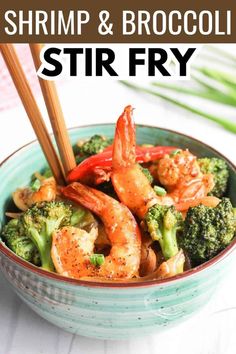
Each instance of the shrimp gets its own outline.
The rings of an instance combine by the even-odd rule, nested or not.
[[[146,275],[137,279],[131,279],[128,281],[133,282],[140,282],[150,280],[156,280],[163,279],[175,276],[179,274],[183,273],[184,269],[185,261],[185,256],[183,250],[181,249],[177,254],[166,261],[162,262],[155,271]]]
[[[157,162],[156,168],[153,172],[154,174],[154,178],[158,179],[163,186],[169,191],[174,190],[181,180],[186,180],[198,177],[201,173],[200,168],[197,162],[197,158],[187,150],[179,150],[174,156],[166,155]]]
[[[213,177],[211,174],[207,175],[202,174],[196,160],[196,157],[187,151],[180,151],[173,160],[168,154],[159,161],[158,176],[161,183],[167,187],[168,193],[162,197],[157,195],[135,161],[135,127],[132,118],[132,106],[127,106],[117,122],[114,142],[113,147],[113,161],[111,178],[113,186],[121,202],[127,206],[135,214],[142,220],[149,208],[155,204],[166,205],[168,206],[175,205],[192,201],[197,198],[200,199],[206,197],[209,192],[213,189],[214,185]]]
[[[165,261],[160,265],[155,273],[155,275],[157,278],[158,279],[168,278],[174,276],[178,274],[183,273],[183,269],[185,261],[185,257],[182,249],[177,254],[166,261]]]
[[[167,155],[163,158],[158,161],[155,173],[156,177],[160,182],[167,190],[169,195],[174,201],[179,202],[187,202],[196,198],[199,199],[205,197],[214,187],[214,179],[212,174],[204,174],[200,171],[200,167],[197,162],[197,157],[192,154],[187,150],[183,151],[180,151],[173,156]]]
[[[21,188],[17,189],[13,194],[13,199],[15,204],[20,210],[25,211],[35,203],[43,201],[52,201],[56,199],[57,193],[57,186],[54,178],[50,177],[41,181],[41,185],[38,191],[34,191],[30,188],[29,187]]]
[[[150,207],[157,203],[163,204],[163,198],[165,198],[166,204],[172,204],[172,200],[164,197],[159,197],[157,195],[151,186],[148,180],[141,170],[139,166],[136,162],[135,145],[136,147],[135,129],[132,117],[133,110],[131,106],[127,106],[117,122],[114,142],[113,147],[112,170],[111,178],[113,186],[121,202],[126,205],[129,209],[141,219],[143,218]]]
[[[104,225],[106,233],[111,244],[110,254],[106,256],[103,264],[98,267],[94,265],[90,262],[90,257],[93,255],[94,245],[97,235],[93,232],[89,234],[84,231],[66,227],[54,233],[52,244],[52,256],[56,270],[60,273],[74,278],[95,277],[110,279],[129,279],[138,275],[141,255],[141,235],[138,226],[134,217],[127,207],[105,194],[99,191],[76,182],[66,187],[62,188],[62,192],[65,197],[87,208],[100,217]]]

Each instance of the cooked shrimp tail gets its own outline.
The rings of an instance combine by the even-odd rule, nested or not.
[[[136,158],[136,140],[135,127],[134,122],[132,117],[133,113],[133,109],[130,105],[125,107],[124,111],[117,121],[115,134],[115,138],[113,148],[113,159],[112,157],[113,165],[113,169],[118,169],[124,167],[126,167],[130,165],[135,164]]]
[[[122,114],[119,118],[116,126],[115,137],[113,147],[113,160],[112,173],[111,177],[114,188],[121,202],[127,206],[134,214],[141,218],[146,214],[148,208],[160,201],[155,192],[151,186],[149,181],[140,168],[139,164],[136,164],[135,151],[135,128],[132,116],[132,112],[133,110],[131,106],[127,106]]]
[[[108,200],[108,199],[112,199],[105,194],[97,190],[81,184],[77,182],[78,183],[73,183],[61,189],[62,194],[63,194],[70,199],[73,200],[78,203],[83,205],[86,208],[98,215],[101,216],[105,210]]]

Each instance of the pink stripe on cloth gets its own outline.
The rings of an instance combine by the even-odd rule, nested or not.
[[[21,104],[21,101],[19,97],[11,77],[4,61],[3,57],[0,54],[0,111],[6,110],[14,107]],[[41,93],[40,86],[39,84],[30,50],[28,44],[16,44],[15,47],[16,50],[24,71],[29,82],[34,95],[37,96]]]

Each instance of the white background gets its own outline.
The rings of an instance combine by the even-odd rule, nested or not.
[[[93,340],[69,334],[46,322],[31,311],[17,298],[0,274],[0,354],[105,354],[120,354],[133,353],[152,354],[156,353],[175,354],[236,354],[236,348],[236,289],[235,282],[236,270],[232,269],[222,284],[212,300],[201,313],[184,324],[160,334],[152,335],[148,337],[119,342]],[[59,87],[59,93],[68,127],[76,126],[84,124],[104,122],[115,122],[125,105],[131,104],[136,108],[135,113],[136,122],[164,127],[180,131],[195,137],[213,146],[236,162],[235,145],[235,135],[225,131],[217,125],[173,107],[168,106],[161,101],[136,94],[115,81],[95,80],[72,80]],[[34,134],[22,107],[19,105],[13,109],[0,113],[0,160],[25,143],[34,139]],[[223,115],[227,113],[221,106],[217,111],[218,115]],[[40,108],[45,112],[41,99],[39,98]]]

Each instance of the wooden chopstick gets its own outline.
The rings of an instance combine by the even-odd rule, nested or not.
[[[60,161],[55,150],[43,119],[38,106],[31,90],[27,79],[24,73],[14,48],[11,44],[0,44],[0,48],[4,59],[9,71],[16,88],[24,106],[26,112],[28,116],[37,137],[47,160],[54,176],[58,184],[63,185],[65,184],[65,180],[62,166]]]
[[[66,176],[76,165],[76,163],[74,155],[67,131],[65,122],[59,99],[57,93],[55,85],[53,81],[50,81],[39,78],[39,80],[44,99],[53,130],[64,169]],[[37,71],[41,65],[40,56],[40,52],[42,48],[42,44],[38,44],[30,44],[31,53],[33,58],[36,70]]]

